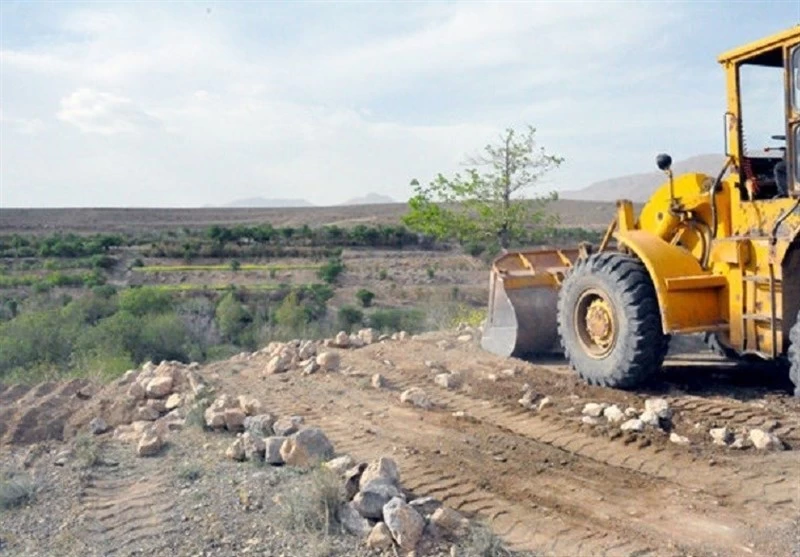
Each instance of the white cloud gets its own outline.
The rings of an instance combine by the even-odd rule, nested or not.
[[[41,30],[0,46],[0,75],[3,85],[2,203],[9,205],[200,205],[244,197],[303,197],[322,205],[376,190],[400,199],[409,193],[408,181],[456,169],[465,154],[475,152],[506,126],[533,123],[546,147],[568,159],[550,182],[570,188],[620,172],[648,170],[655,150],[671,150],[676,157],[718,147],[722,87],[712,53],[703,52],[705,63],[687,68],[688,54],[674,54],[692,36],[692,28],[677,24],[686,16],[687,5],[671,4],[669,10],[654,10],[652,3],[611,2],[448,3],[359,5],[329,4],[218,3],[209,14],[203,5],[168,3],[62,5],[39,16]],[[13,13],[19,20],[36,21],[36,9],[25,6]],[[731,30],[720,24],[727,47]],[[36,161],[48,160],[46,172]]]
[[[109,135],[134,132],[147,128],[152,128],[158,126],[158,120],[153,116],[142,109],[129,99],[105,92],[101,92],[86,88],[81,88],[61,100],[61,109],[58,113],[58,118],[77,127],[84,132],[95,133]]]

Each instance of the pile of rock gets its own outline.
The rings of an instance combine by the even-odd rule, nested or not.
[[[778,436],[771,432],[769,427],[762,428],[746,429],[735,431],[727,427],[718,427],[709,429],[709,434],[713,444],[726,447],[733,449],[745,449],[751,447],[761,450],[783,450],[785,446]]]
[[[444,507],[441,502],[429,497],[415,499],[401,487],[399,470],[393,459],[384,457],[372,462],[355,465],[350,457],[341,457],[326,464],[328,468],[340,474],[345,483],[346,501],[339,510],[339,518],[344,528],[352,534],[363,538],[370,548],[381,550],[388,549],[395,545],[403,552],[413,551],[425,535],[436,537],[442,536],[453,537],[465,534],[469,528],[469,521],[454,510]]]
[[[182,429],[185,419],[182,407],[205,395],[209,390],[196,371],[199,365],[194,363],[188,365],[173,361],[162,361],[158,366],[149,361],[137,370],[130,370],[118,381],[118,385],[123,386],[127,385],[127,402],[132,410],[130,423],[118,425],[114,430],[114,437],[124,442],[137,442],[137,453],[141,456],[152,456],[158,454],[165,442],[169,431]],[[90,428],[95,434],[100,434],[111,429],[100,416],[90,422]]]
[[[582,422],[589,425],[611,424],[618,425],[622,431],[643,432],[648,427],[666,431],[670,429],[673,412],[666,400],[662,398],[652,398],[645,401],[644,409],[640,411],[632,407],[627,408],[623,411],[618,405],[592,402],[585,404],[582,411]]]

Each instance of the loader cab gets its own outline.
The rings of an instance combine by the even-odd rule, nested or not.
[[[732,157],[734,173],[738,175],[737,185],[742,200],[768,200],[800,195],[800,25],[789,30],[725,53],[719,59],[725,69],[726,75],[728,107],[726,114],[726,154]]]

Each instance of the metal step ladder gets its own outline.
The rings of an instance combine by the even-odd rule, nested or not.
[[[782,324],[782,319],[777,316],[777,291],[782,289],[782,281],[775,278],[774,266],[769,264],[769,277],[757,275],[746,275],[746,270],[742,265],[742,313],[743,353],[752,353],[777,359],[779,353],[778,346],[778,329]],[[769,322],[772,341],[772,349],[770,354],[765,354],[761,349],[758,342],[758,337],[754,326],[754,340],[756,344],[753,350],[748,350],[748,326],[749,322]],[[770,314],[757,313],[759,285],[768,285],[770,300]],[[751,305],[753,312],[748,312],[748,283],[753,283],[753,299]]]

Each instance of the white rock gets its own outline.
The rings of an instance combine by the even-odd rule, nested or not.
[[[655,427],[659,427],[660,423],[659,418],[656,413],[650,410],[646,410],[640,415],[639,419],[646,425],[649,425]]]
[[[292,435],[286,440],[281,448],[281,455],[285,463],[292,466],[307,467],[329,460],[334,455],[334,450],[333,446],[324,433],[318,428],[306,428]]]
[[[425,520],[420,514],[404,501],[400,498],[394,498],[385,505],[383,509],[383,518],[393,537],[402,551],[407,552],[413,551],[421,538],[425,525]]]
[[[372,344],[376,342],[378,337],[378,332],[371,328],[365,328],[367,329],[362,329],[358,331],[358,337],[366,344]]]
[[[638,417],[639,412],[634,408],[633,407],[629,407],[625,409],[625,416],[629,418],[634,418]]]
[[[664,398],[652,398],[645,401],[645,410],[653,412],[659,419],[668,420],[672,417],[673,412]]]
[[[144,405],[146,406],[141,406],[136,409],[135,418],[138,421],[147,421],[152,422],[156,420],[160,417],[160,413],[155,409],[148,405]]]
[[[514,377],[518,375],[518,371],[517,370],[513,368],[508,368],[510,369],[503,369],[500,373],[501,376],[508,377]]]
[[[644,430],[644,423],[639,419],[630,419],[623,423],[619,428],[623,431],[629,431],[640,432]]]
[[[391,532],[388,527],[384,522],[378,522],[372,529],[368,536],[366,544],[369,548],[377,550],[387,550],[391,548],[394,543]]]
[[[302,343],[298,351],[298,357],[302,360],[308,360],[314,358],[316,355],[316,345],[311,341],[306,341]]]
[[[728,445],[733,439],[733,435],[731,431],[726,427],[719,428],[713,428],[709,430],[709,433],[712,438],[714,444],[724,446]]]
[[[245,432],[241,437],[242,444],[245,452],[245,457],[249,460],[263,460],[265,454],[266,448],[264,440],[260,437],[249,432]]]
[[[622,422],[625,418],[625,415],[617,405],[611,405],[603,410],[603,415],[609,422],[614,424]]]
[[[148,457],[157,455],[164,445],[164,440],[154,428],[150,428],[143,433],[137,447],[137,454],[141,457]]]
[[[166,399],[165,404],[165,410],[170,411],[180,407],[183,403],[183,396],[179,393],[173,393]]]
[[[583,416],[595,417],[599,417],[603,415],[604,410],[608,405],[604,403],[596,403],[590,402],[585,405],[582,411]]]
[[[761,450],[779,450],[783,449],[783,443],[777,436],[772,433],[759,429],[752,429],[749,433],[749,438],[755,448]]]
[[[435,384],[444,388],[449,389],[457,389],[461,384],[462,380],[459,374],[451,373],[440,373],[435,376],[434,379]]]
[[[379,373],[375,373],[371,379],[371,383],[372,387],[377,389],[381,389],[386,387],[386,381],[384,377]]]
[[[286,357],[282,355],[276,355],[270,359],[265,368],[263,374],[266,375],[271,375],[286,372],[290,364],[290,360]]]
[[[392,458],[386,457],[382,457],[369,463],[360,474],[360,479],[359,484],[361,488],[376,480],[382,481],[390,484],[399,485],[400,477],[399,470],[397,464]]]
[[[284,462],[281,453],[281,449],[287,438],[282,436],[273,436],[264,439],[265,447],[265,460],[268,464],[275,465],[282,465]]]
[[[408,503],[424,517],[428,517],[434,513],[435,511],[443,506],[441,501],[433,497],[429,496],[415,499]]]
[[[281,418],[275,421],[272,427],[274,433],[278,436],[288,436],[297,432],[304,421],[303,416],[290,416]]]
[[[456,511],[447,507],[440,507],[432,513],[430,520],[436,527],[452,535],[464,535],[467,531],[469,527],[469,522],[466,518]]]
[[[316,357],[316,362],[323,371],[327,371],[332,372],[338,370],[340,365],[340,358],[338,353],[332,352],[323,352]]]
[[[450,341],[446,340],[441,340],[436,342],[436,346],[441,350],[446,351],[451,349],[452,348],[452,344]]]
[[[340,348],[347,348],[350,343],[349,335],[345,331],[341,331],[334,337],[334,345]]]
[[[262,437],[270,436],[273,432],[273,425],[276,419],[272,414],[259,414],[259,415],[246,417],[243,423],[245,430],[255,435]]]
[[[546,408],[552,406],[552,402],[550,398],[548,397],[543,397],[539,402],[537,408],[538,411],[541,411]]]
[[[263,405],[260,400],[259,400],[253,396],[247,395],[240,395],[238,398],[239,405],[246,416],[253,416],[263,414],[264,410]]]
[[[397,335],[397,340],[401,341],[405,341],[409,339],[410,337],[409,333],[406,331],[400,331]]]
[[[173,385],[173,377],[170,375],[162,375],[153,378],[147,383],[146,390],[147,396],[151,398],[161,398],[165,397],[171,393]]]
[[[226,458],[236,461],[243,461],[246,459],[246,455],[245,451],[244,444],[241,438],[237,438],[226,450],[225,454]]]
[[[95,435],[99,435],[105,433],[111,429],[110,427],[104,419],[100,417],[96,417],[90,421],[89,426],[89,430]]]
[[[582,423],[594,426],[599,424],[600,422],[599,418],[598,418],[591,416],[583,416],[582,419]]]
[[[146,392],[145,387],[138,382],[133,382],[129,387],[127,391],[128,396],[129,396],[136,401],[143,400],[146,396]]]
[[[669,438],[671,442],[680,445],[689,445],[690,441],[688,437],[682,436],[672,431]]]
[[[363,517],[373,519],[380,519],[383,515],[383,508],[391,499],[403,497],[402,493],[396,485],[378,480],[373,480],[364,486],[354,497],[352,502],[354,507]]]
[[[345,530],[352,535],[362,538],[366,538],[370,533],[372,529],[368,520],[360,515],[356,509],[353,502],[342,504],[339,509],[339,517],[342,525]]]
[[[325,463],[324,467],[334,472],[339,475],[343,475],[356,464],[354,459],[349,455],[345,455],[333,459]]]
[[[413,387],[400,394],[400,402],[411,404],[419,408],[425,409],[429,409],[433,406],[432,402],[426,393],[421,389],[417,387]]]
[[[224,412],[225,427],[230,431],[236,432],[244,430],[244,421],[246,417],[245,413],[239,408],[226,408]]]
[[[464,334],[466,335],[461,335],[457,337],[457,341],[463,343],[468,343],[472,341],[472,335],[468,334]]]
[[[518,403],[522,406],[531,410],[536,408],[536,402],[540,396],[532,390],[526,390],[522,397],[519,399]]]

